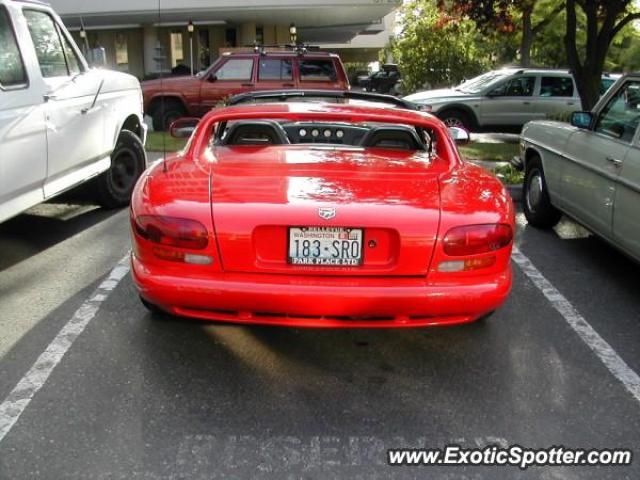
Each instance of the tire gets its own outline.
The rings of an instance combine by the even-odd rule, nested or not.
[[[540,157],[536,155],[527,160],[525,175],[523,186],[523,210],[528,223],[534,227],[545,229],[555,226],[561,218],[562,213],[551,204],[548,190]]]
[[[443,122],[448,127],[457,127],[462,128],[471,132],[472,122],[468,114],[463,111],[456,109],[449,109],[451,110],[446,110],[438,114],[438,116]]]
[[[106,208],[118,208],[129,204],[133,189],[138,179],[146,167],[146,155],[143,144],[137,135],[127,130],[121,130],[114,150],[111,156],[111,167],[96,179],[96,192],[98,204]]]
[[[165,99],[164,101],[160,99],[156,101],[154,106],[150,113],[152,117],[154,131],[165,131],[168,129],[172,122],[181,117],[185,116],[187,113],[180,101],[173,99]]]

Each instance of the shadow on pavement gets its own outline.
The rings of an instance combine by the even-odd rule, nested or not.
[[[0,224],[0,268],[0,272],[69,238],[111,217],[121,211],[121,209],[107,210],[91,204],[75,203],[43,203],[28,210],[24,213]]]

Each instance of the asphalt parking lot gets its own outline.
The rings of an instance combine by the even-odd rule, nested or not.
[[[416,478],[473,479],[640,479],[640,462],[627,467],[537,467],[524,471],[511,467],[388,467],[385,449],[395,447],[441,447],[453,443],[468,446],[520,444],[527,447],[640,448],[640,386],[635,384],[640,367],[640,267],[594,237],[563,239],[554,231],[542,232],[526,226],[520,215],[517,246],[522,255],[514,266],[514,288],[506,305],[486,321],[461,327],[413,330],[315,330],[219,325],[150,315],[137,298],[123,260],[129,249],[127,210],[106,211],[90,206],[44,204],[0,226],[0,402],[0,479],[44,478],[49,479]]]

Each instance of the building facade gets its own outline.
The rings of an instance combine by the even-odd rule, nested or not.
[[[377,60],[380,49],[384,47],[393,33],[395,12],[402,0],[324,0],[314,1],[290,0],[49,0],[60,15],[80,46],[87,51],[98,46],[104,48],[108,65],[112,68],[131,73],[142,79],[177,71],[190,71],[192,63],[195,72],[207,68],[222,52],[242,48],[255,43],[266,45],[291,43],[290,26],[296,25],[297,41],[321,46],[325,49],[340,53],[345,62],[367,62]],[[193,34],[188,31],[189,21],[193,24]],[[80,36],[81,28],[87,33],[84,39]]]

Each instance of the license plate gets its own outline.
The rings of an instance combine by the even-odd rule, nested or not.
[[[289,227],[288,263],[296,265],[356,266],[362,264],[362,249],[363,229],[359,228],[325,227]]]

